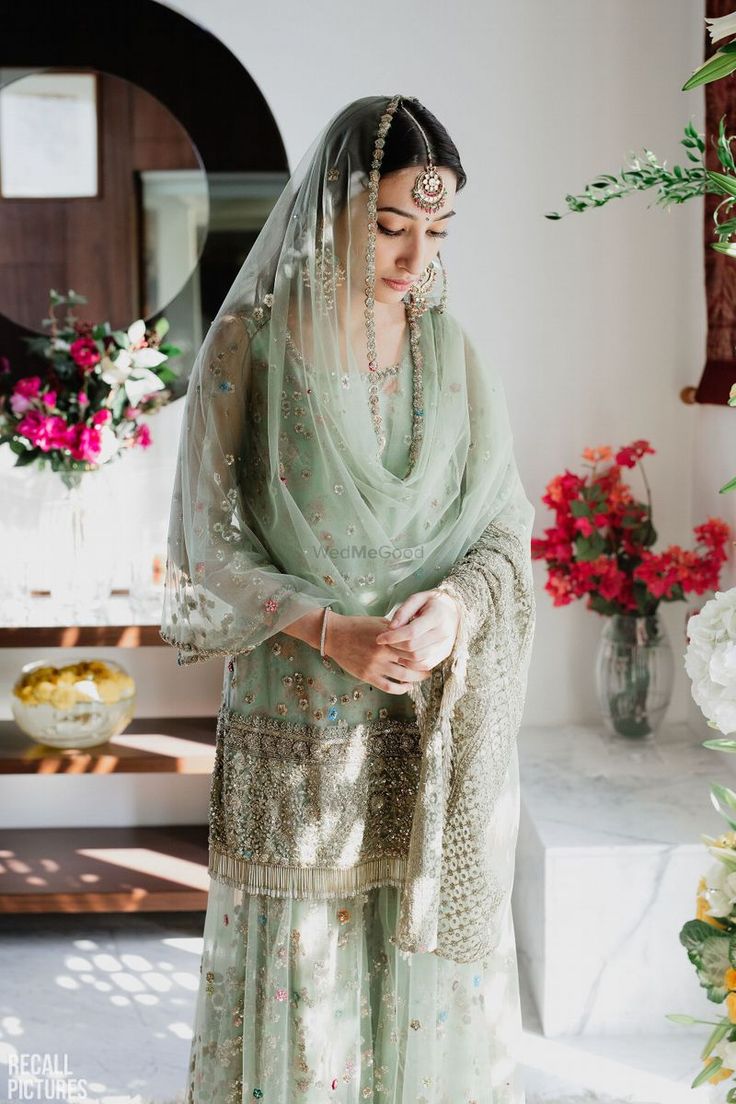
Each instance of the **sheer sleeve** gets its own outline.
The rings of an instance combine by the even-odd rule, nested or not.
[[[172,497],[168,536],[166,573],[160,633],[162,639],[176,647],[178,665],[247,652],[309,611],[330,604],[330,599],[311,582],[282,572],[258,535],[257,515],[250,502],[252,466],[247,465],[252,373],[257,362],[251,348],[257,329],[250,317],[227,313],[214,321],[196,358],[187,390]],[[262,458],[261,470],[269,471],[268,458]]]

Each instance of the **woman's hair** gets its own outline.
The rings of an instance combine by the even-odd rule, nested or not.
[[[422,132],[426,134],[435,167],[446,167],[457,175],[457,192],[465,185],[467,178],[456,147],[445,128],[428,109],[415,99],[402,97],[385,138],[380,169],[381,176],[412,166],[423,168],[427,163],[427,148]],[[325,133],[324,146],[332,151],[336,160],[349,152],[350,173],[362,173],[367,183],[372,164],[378,124],[378,114],[375,107],[376,97],[367,97],[349,104],[331,122]],[[334,184],[330,184],[329,179],[321,178],[317,187],[317,208],[324,212],[327,192],[331,192],[331,208],[335,213],[342,210],[348,193],[337,177]]]
[[[405,102],[403,97],[388,130],[381,165],[382,175],[411,166],[424,167],[427,162],[427,148],[421,132],[416,124],[425,132],[435,166],[448,168],[456,174],[457,180],[456,190],[460,191],[467,181],[457,148],[445,128],[433,114],[417,100],[409,99]]]

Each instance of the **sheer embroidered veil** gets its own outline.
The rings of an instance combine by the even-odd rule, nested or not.
[[[385,615],[414,591],[435,587],[495,518],[529,544],[534,513],[518,477],[502,380],[496,365],[483,361],[444,302],[445,274],[438,265],[430,289],[415,288],[405,297],[413,363],[413,420],[406,472],[397,475],[383,464],[384,431],[376,414],[375,301],[376,197],[396,112],[411,112],[416,101],[406,97],[367,96],[348,105],[331,119],[301,159],[235,279],[198,352],[187,390],[171,507],[161,637],[177,647],[179,664],[249,651],[311,609],[330,605],[341,613]],[[355,300],[360,301],[364,332],[356,343]],[[284,418],[291,421],[293,433],[283,434]]]

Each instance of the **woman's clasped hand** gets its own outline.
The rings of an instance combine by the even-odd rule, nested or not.
[[[456,600],[444,591],[430,590],[415,593],[398,606],[392,617],[342,615],[330,611],[325,636],[325,654],[334,659],[345,671],[385,692],[397,694],[406,693],[412,684],[428,677],[434,667],[450,654],[454,646],[460,619],[460,612]]]

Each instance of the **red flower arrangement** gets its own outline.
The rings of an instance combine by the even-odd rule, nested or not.
[[[655,612],[660,601],[683,601],[686,593],[701,593],[718,587],[721,566],[728,556],[724,547],[731,531],[728,524],[715,516],[693,529],[702,551],[688,551],[674,544],[658,554],[649,550],[658,537],[652,522],[651,494],[642,463],[643,455],[656,453],[646,440],[638,440],[614,453],[609,446],[585,449],[581,455],[591,471],[583,477],[567,470],[550,481],[541,500],[556,512],[555,525],[546,529],[544,538],[531,538],[531,559],[545,561],[549,569],[545,587],[558,607],[588,594],[586,607],[606,616],[621,614],[647,616]],[[647,504],[636,500],[621,476],[621,468],[634,468],[638,463],[647,492]]]

